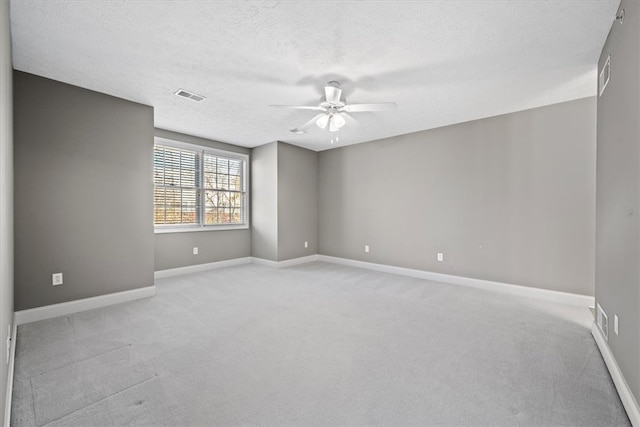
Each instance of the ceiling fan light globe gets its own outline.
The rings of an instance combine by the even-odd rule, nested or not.
[[[342,115],[338,113],[339,114],[334,114],[331,121],[338,129],[342,128],[345,125],[346,121]]]
[[[342,126],[343,126],[345,122],[343,118],[338,114],[334,114],[333,116],[332,114],[329,124],[329,131],[331,132],[335,132],[339,131]]]
[[[326,129],[330,119],[330,116],[326,114],[325,114],[321,116],[316,120],[316,124],[319,128],[323,129]]]

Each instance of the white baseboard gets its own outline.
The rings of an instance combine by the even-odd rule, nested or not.
[[[13,325],[11,333],[11,343],[9,356],[8,367],[6,390],[4,422],[3,426],[8,427],[10,426],[11,413],[12,396],[14,372],[15,360],[15,355],[17,332],[17,324],[14,317],[13,321]]]
[[[280,268],[284,268],[316,261],[318,261],[318,254],[311,255],[282,261],[275,261],[254,257],[250,258],[252,263],[269,267],[278,269]]]
[[[308,256],[281,261],[275,261],[254,257],[245,257],[209,263],[156,271],[154,274],[154,279],[158,279],[172,277],[187,274],[196,273],[221,268],[251,263],[272,268],[284,268],[319,260],[317,254]]]
[[[35,308],[15,312],[14,317],[14,323],[18,325],[52,318],[66,315],[134,300],[142,298],[154,296],[156,292],[155,286],[146,287],[103,295]]]
[[[170,277],[214,269],[251,263],[277,269],[284,268],[316,261],[321,261],[412,277],[434,281],[460,285],[549,301],[587,308],[595,304],[594,297],[564,292],[497,282],[439,273],[360,261],[343,258],[316,254],[282,261],[274,261],[256,257],[246,257],[210,263],[158,271],[153,274],[156,279]]]
[[[634,427],[640,427],[640,407],[637,401],[627,383],[621,371],[613,354],[610,349],[604,336],[594,321],[591,330],[593,336],[608,369],[629,418]]]
[[[264,266],[266,267],[277,268],[278,264],[278,262],[261,258],[253,257],[251,257],[251,263]]]
[[[586,308],[594,304],[594,297],[557,291],[543,289],[478,279],[406,268],[360,261],[323,255],[318,255],[318,261],[321,261],[366,269],[388,273],[401,275],[434,281],[460,285],[504,293],[556,302]]]
[[[245,257],[239,258],[208,263],[175,268],[162,270],[154,272],[154,279],[159,279],[177,276],[181,275],[201,272],[214,269],[227,267],[251,263],[253,259],[250,257]]]
[[[277,268],[285,268],[289,267],[308,263],[318,261],[318,254],[311,255],[282,261],[278,262]]]
[[[254,257],[239,258],[230,260],[160,271],[155,273],[155,278],[169,277],[236,265],[251,263],[277,269],[284,268],[316,261],[321,261],[412,277],[494,291],[515,295],[551,301],[586,308],[595,304],[594,297],[570,293],[517,285],[426,271],[360,261],[343,258],[316,254],[282,261],[275,261]]]

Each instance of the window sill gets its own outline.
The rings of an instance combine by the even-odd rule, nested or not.
[[[246,224],[242,224],[238,225],[223,225],[211,226],[189,227],[154,227],[154,234],[180,233],[191,232],[207,232],[216,231],[239,230],[248,230],[249,226]]]

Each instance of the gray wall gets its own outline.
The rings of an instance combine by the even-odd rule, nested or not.
[[[0,357],[0,416],[4,418],[5,410],[6,388],[8,373],[5,347],[8,331],[8,327],[12,321],[13,313],[13,163],[12,147],[13,143],[12,128],[13,121],[12,104],[12,72],[9,9],[9,1],[1,1],[0,6],[0,346],[2,355]]]
[[[155,251],[155,271],[173,268],[182,267],[219,261],[250,256],[251,252],[251,230],[221,230],[169,233],[159,233],[154,235]],[[155,135],[160,137],[193,144],[245,154],[249,154],[250,149],[220,142],[178,133],[156,128]],[[193,255],[193,247],[198,247],[198,255]]]
[[[280,261],[317,254],[318,230],[318,153],[303,148],[280,142],[275,142],[252,149],[251,165],[252,207],[252,256],[272,261]],[[304,247],[304,241],[308,241],[308,248]]]
[[[183,232],[155,234],[155,267],[156,271],[226,260],[231,259],[247,257],[251,256],[251,234],[249,230],[222,230],[216,231]],[[198,247],[198,255],[193,255],[193,247]]]
[[[580,100],[322,152],[319,158],[319,254],[588,295],[594,294],[595,160],[595,98]],[[444,262],[435,261],[437,252],[444,252]],[[370,253],[364,253],[364,244],[370,245]]]
[[[275,142],[254,148],[251,154],[251,252],[252,256],[273,261],[278,261],[278,144]]]
[[[639,228],[640,215],[640,55],[640,7],[636,1],[626,1],[621,5],[625,10],[624,25],[614,23],[602,53],[599,64],[600,70],[608,55],[612,55],[611,70],[611,79],[604,93],[598,100],[597,131],[597,145],[596,276],[596,300],[609,316],[609,336],[608,343],[626,380],[637,400],[640,400],[640,236]],[[619,336],[613,334],[613,317],[619,315]]]
[[[299,147],[284,143],[278,141],[278,171],[278,261],[286,260],[311,255],[317,253],[318,214],[318,153]],[[308,248],[304,248],[304,241],[308,241]]]
[[[14,75],[14,91],[19,94],[14,100],[15,223],[15,309],[20,310],[153,285],[152,162],[153,130],[153,108],[40,77],[16,71]],[[51,273],[64,273],[64,285],[52,287]]]

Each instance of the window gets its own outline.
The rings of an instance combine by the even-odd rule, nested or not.
[[[156,138],[154,148],[154,224],[156,231],[187,231],[199,229],[203,230],[237,228],[248,228],[247,175],[247,164],[248,156],[240,154],[218,150]]]

